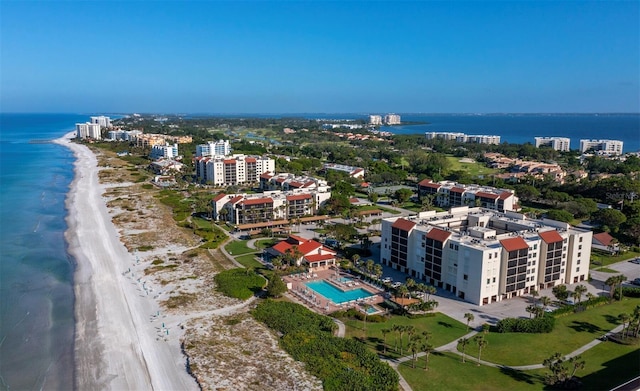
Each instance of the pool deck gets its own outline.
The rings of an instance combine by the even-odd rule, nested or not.
[[[350,308],[361,308],[359,304],[378,304],[384,302],[384,291],[352,276],[348,274],[344,273],[337,274],[335,270],[325,270],[307,274],[305,277],[293,275],[283,277],[284,283],[291,283],[292,287],[288,293],[289,297],[306,306],[316,312],[324,314],[328,314],[338,310],[344,310]],[[373,295],[365,299],[355,300],[341,304],[334,303],[327,298],[307,287],[305,283],[324,280],[343,291],[347,291],[362,288]],[[351,279],[353,282],[342,283],[337,279],[342,277]]]

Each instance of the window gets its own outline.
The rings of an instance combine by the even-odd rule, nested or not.
[[[580,251],[582,249],[582,245],[579,245],[578,248]]]
[[[579,272],[580,270],[580,269],[578,266],[576,269],[576,272]]]
[[[581,257],[581,253],[579,252],[577,256],[578,256],[579,259]]]
[[[468,280],[468,275],[466,274],[464,274],[463,277],[464,280]]]
[[[534,244],[533,249],[536,250],[537,250],[537,244]]]
[[[579,242],[582,242],[583,241],[583,237],[579,237]]]
[[[577,261],[578,266],[579,265],[581,261],[579,258]]]
[[[489,253],[489,259],[492,259],[492,255],[493,254]]]
[[[490,280],[488,277],[487,281],[487,285],[490,284]]]
[[[496,277],[493,277],[492,282],[495,283],[496,281]]]

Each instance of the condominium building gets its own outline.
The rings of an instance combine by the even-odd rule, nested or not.
[[[369,124],[372,125],[382,125],[382,116],[378,115],[370,115],[369,118]]]
[[[443,181],[435,183],[428,179],[425,179],[417,184],[418,194],[422,196],[432,196],[432,202],[439,207],[476,206],[498,211],[502,212],[516,210],[518,209],[518,199],[515,195],[512,190],[502,189],[486,186],[460,184],[452,181]]]
[[[343,172],[347,173],[350,177],[355,178],[364,178],[365,174],[365,170],[363,168],[345,165],[333,163],[325,163],[323,166],[324,170],[334,170]]]
[[[96,140],[101,140],[101,130],[99,124],[95,124],[88,122],[84,123],[76,123],[76,138],[81,139],[86,139],[88,138]]]
[[[537,147],[546,146],[550,147],[555,150],[560,151],[568,152],[570,149],[570,138],[558,137],[535,137],[535,146]]]
[[[94,124],[98,124],[101,128],[108,128],[112,126],[111,123],[110,117],[102,116],[93,116],[91,117],[90,118],[90,123]]]
[[[462,143],[496,144],[500,144],[501,137],[496,135],[468,135],[464,133],[456,132],[426,132],[425,136],[427,140],[440,139],[451,141],[454,141]]]
[[[257,183],[261,174],[275,171],[275,160],[266,157],[256,156],[248,156],[241,154],[235,154],[230,156],[221,156],[207,157],[201,156],[195,158],[196,176],[201,182],[208,183],[218,186],[224,186],[244,184]]]
[[[190,143],[193,142],[192,136],[174,136],[161,134],[145,133],[143,134],[141,133],[134,136],[133,140],[138,147],[151,147],[155,145],[163,145],[169,142],[180,144]]]
[[[322,189],[302,189],[287,191],[268,191],[257,194],[219,194],[212,201],[214,219],[227,221],[233,224],[247,224],[265,222],[275,220],[288,220],[304,216],[314,215],[317,211],[331,196],[331,188],[327,187]]]
[[[621,155],[623,152],[623,141],[617,140],[598,140],[580,139],[580,152],[583,153],[589,150],[601,151],[604,154],[617,155]]]
[[[110,130],[107,134],[107,140],[114,141],[132,141],[138,136],[144,133],[140,130],[133,130],[129,131],[121,130]]]
[[[229,140],[220,140],[218,141],[212,141],[205,144],[200,144],[196,146],[196,157],[206,156],[226,156],[231,154],[231,148]]]
[[[444,289],[455,294],[461,299],[479,305],[483,305],[527,294],[533,290],[549,288],[559,284],[572,284],[587,280],[589,272],[592,232],[572,227],[566,223],[546,219],[538,220],[528,219],[525,215],[514,212],[501,213],[494,210],[464,207],[451,208],[448,212],[421,212],[417,216],[388,218],[382,220],[381,251],[381,262],[405,273],[414,278]]]
[[[308,176],[299,176],[289,173],[272,174],[271,172],[267,172],[260,175],[259,182],[260,180],[260,189],[264,191],[275,190],[282,190],[311,189],[323,191],[330,191],[327,181],[321,178],[317,178]]]
[[[150,155],[151,159],[158,159],[163,158],[174,159],[179,156],[178,153],[178,144],[169,145],[168,143],[164,145],[154,145],[151,150]]]
[[[400,115],[394,114],[390,113],[392,114],[389,114],[385,115],[384,120],[385,124],[390,125],[396,125],[401,124],[401,119]]]

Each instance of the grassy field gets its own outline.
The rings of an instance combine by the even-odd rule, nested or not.
[[[248,254],[235,257],[236,261],[243,265],[243,266],[249,268],[247,267],[260,268],[265,266],[255,259],[255,254],[251,253],[253,254]]]
[[[230,254],[235,256],[237,255],[241,255],[255,252],[255,250],[248,247],[247,244],[248,240],[232,240],[225,246],[225,250]]]
[[[473,177],[481,175],[490,175],[498,172],[499,171],[485,166],[484,164],[475,162],[471,163],[466,163],[460,162],[461,158],[452,156],[447,156],[446,158],[450,166],[449,167],[448,172],[455,171],[464,171]]]
[[[640,256],[640,253],[631,251],[628,251],[620,255],[615,256],[607,254],[597,251],[592,251],[591,258],[592,265],[599,266],[607,266],[615,263],[629,260]]]
[[[553,332],[546,334],[506,333],[488,333],[487,338],[488,344],[487,348],[483,349],[482,358],[487,361],[512,366],[538,364],[556,352],[567,354],[599,337],[619,324],[618,315],[622,313],[631,313],[636,305],[640,305],[640,299],[625,298],[623,301],[592,308],[580,313],[557,317]],[[473,356],[477,355],[477,345],[472,343],[466,349],[467,353]]]
[[[429,342],[435,347],[440,346],[455,340],[466,334],[466,325],[459,322],[441,313],[435,313],[435,316],[412,319],[400,316],[394,316],[385,322],[379,323],[366,322],[366,338],[364,341],[370,348],[380,354],[382,354],[384,350],[382,329],[389,329],[394,325],[410,325],[415,327],[417,331],[416,335],[421,334],[424,330],[432,333]],[[404,333],[402,346],[403,346],[403,354],[394,350],[395,343],[399,335],[395,331],[386,335],[387,353],[388,357],[396,358],[408,354],[407,349],[407,342],[408,338],[406,333]],[[352,337],[362,339],[364,335],[364,322],[357,320],[345,320],[346,327],[346,337]]]

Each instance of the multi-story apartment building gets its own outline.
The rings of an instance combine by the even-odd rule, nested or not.
[[[401,116],[396,114],[391,113],[386,115],[385,114],[384,120],[385,124],[390,125],[397,125],[401,124]]]
[[[474,185],[465,185],[450,181],[443,181],[435,183],[428,179],[425,179],[417,184],[417,189],[420,196],[432,196],[432,202],[439,207],[476,206],[499,211],[504,212],[518,209],[518,199],[515,195],[512,190],[494,188],[494,187]]]
[[[300,189],[288,191],[268,191],[258,194],[219,194],[212,201],[214,219],[227,221],[233,224],[246,224],[264,222],[274,220],[288,220],[315,214],[320,207],[331,197],[331,189],[327,187],[322,189]]]
[[[372,125],[382,125],[382,116],[378,115],[370,115],[369,118],[369,124]]]
[[[355,178],[364,178],[365,174],[364,168],[333,163],[325,163],[322,167],[326,170],[332,170],[341,171],[347,173],[350,177]]]
[[[501,137],[494,135],[468,135],[464,133],[454,132],[426,132],[425,136],[427,140],[437,139],[441,139],[450,141],[454,141],[462,143],[496,144],[500,144]]]
[[[88,138],[96,140],[101,140],[101,129],[99,124],[95,124],[88,122],[84,123],[76,123],[76,138],[81,139],[86,139]]]
[[[256,156],[248,156],[241,154],[235,154],[231,156],[199,157],[195,157],[196,176],[201,182],[208,183],[219,186],[224,186],[244,184],[257,183],[261,174],[275,171],[275,160],[266,157]]]
[[[158,159],[163,158],[174,159],[179,156],[178,153],[178,144],[169,145],[168,143],[164,145],[154,145],[151,150],[150,155],[151,159]]]
[[[503,213],[482,208],[463,207],[451,208],[448,212],[421,212],[417,216],[388,218],[382,220],[381,262],[405,273],[415,279],[422,280],[456,294],[459,298],[477,305],[483,305],[526,294],[535,289],[549,288],[559,284],[574,284],[588,279],[592,232],[571,227],[569,224],[551,220],[532,220],[521,214],[514,212]]]
[[[305,189],[323,191],[330,191],[327,181],[323,179],[307,176],[298,176],[288,173],[273,174],[269,172],[261,174],[259,179],[260,183],[260,189],[264,191],[275,190],[283,190],[285,191],[299,189]]]
[[[570,149],[570,138],[558,137],[535,137],[535,146],[539,148],[539,147],[544,146],[548,146],[555,150],[560,151],[568,152]]]
[[[134,138],[144,133],[140,130],[133,130],[129,131],[121,130],[112,130],[107,133],[107,140],[114,141],[131,141],[135,139]]]
[[[623,152],[623,141],[615,140],[598,140],[580,139],[580,152],[583,153],[587,151],[592,149],[596,151],[600,151],[605,154],[614,155],[621,155]]]
[[[133,140],[138,147],[151,147],[155,145],[163,145],[169,142],[180,144],[190,143],[193,141],[191,136],[175,136],[160,134],[145,133],[141,133],[134,136]]]
[[[215,142],[211,141],[206,144],[200,144],[196,146],[196,157],[201,157],[222,156],[226,156],[231,154],[231,146],[229,140],[220,140]]]
[[[110,117],[102,116],[93,116],[91,117],[90,118],[90,123],[94,124],[98,124],[101,128],[108,128],[112,127]]]

